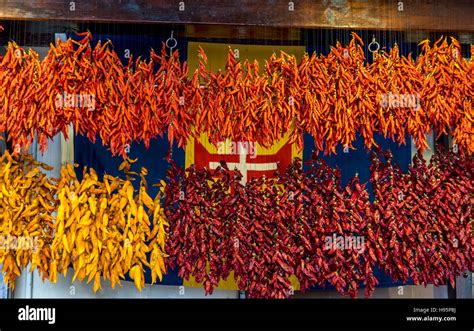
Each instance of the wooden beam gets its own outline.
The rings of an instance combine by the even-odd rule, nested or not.
[[[296,0],[292,1],[282,0],[218,0],[183,0],[83,0],[79,1],[59,0],[0,0],[0,19],[23,20],[65,20],[103,22],[166,23],[181,24],[217,24],[306,28],[337,28],[360,29],[456,31],[474,31],[473,9],[472,0],[406,0],[402,1],[388,0]]]
[[[231,38],[236,39],[267,40],[276,40],[299,41],[301,38],[301,30],[296,28],[290,28],[272,27],[264,28],[252,26],[210,25],[202,25],[189,24],[185,26],[184,35],[188,38],[193,38],[198,39],[203,38],[226,39]]]

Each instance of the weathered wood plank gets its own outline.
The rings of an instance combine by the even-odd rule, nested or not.
[[[0,19],[66,20],[109,22],[176,23],[247,25],[304,28],[334,28],[408,30],[474,31],[473,9],[472,0],[418,0],[397,1],[391,0],[299,0],[292,1],[272,0],[213,0],[187,0],[183,1],[171,0],[86,0],[78,1],[60,0],[0,0]],[[400,5],[402,1],[403,11]]]

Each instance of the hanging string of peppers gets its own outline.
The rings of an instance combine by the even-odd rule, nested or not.
[[[202,48],[199,53],[199,69],[189,77],[186,62],[180,63],[178,51],[167,57],[164,46],[160,54],[152,50],[148,60],[136,59],[123,64],[109,41],[103,44],[99,41],[94,48],[90,45],[91,35],[84,32],[80,41],[68,40],[51,46],[47,55],[41,62],[37,53],[31,50],[25,51],[13,42],[9,43],[6,54],[0,60],[0,132],[5,132],[17,152],[30,144],[36,135],[43,151],[47,148],[48,140],[60,132],[67,136],[67,126],[72,123],[76,132],[85,135],[93,142],[99,136],[115,155],[126,157],[127,146],[136,140],[148,146],[153,138],[167,133],[170,144],[175,140],[182,148],[189,139],[205,133],[213,144],[229,138],[235,141],[253,141],[268,147],[289,132],[291,141],[302,147],[302,133],[313,135],[318,150],[334,154],[339,144],[350,148],[358,133],[362,135],[367,149],[376,145],[373,136],[378,133],[404,144],[406,135],[412,135],[419,150],[427,148],[425,135],[434,130],[437,134],[450,133],[461,152],[469,154],[474,151],[472,98],[473,94],[473,59],[462,59],[460,44],[454,39],[441,38],[433,44],[423,40],[421,55],[416,59],[400,56],[397,45],[389,51],[375,54],[373,63],[366,63],[361,39],[354,33],[351,42],[344,47],[338,42],[327,55],[306,55],[298,62],[294,56],[282,53],[270,57],[261,70],[258,62],[238,61],[230,49],[225,72],[213,72],[206,67],[207,58]]]
[[[53,261],[49,247],[54,239],[54,219],[52,215],[56,208],[54,194],[57,184],[54,180],[47,177],[40,169],[53,170],[49,166],[35,161],[31,155],[24,155],[12,156],[7,153],[0,157],[0,232],[1,236],[0,259],[5,283],[12,287],[16,278],[21,275],[21,270],[27,267],[31,262],[31,270],[36,269],[43,280],[51,276]]]
[[[374,157],[371,167],[371,181],[375,198],[373,212],[375,227],[371,233],[372,240],[376,240],[382,254],[381,259],[386,262],[381,265],[392,278],[405,282],[410,278],[417,284],[443,284],[448,280],[454,288],[455,277],[464,271],[473,269],[474,220],[473,199],[472,193],[474,187],[473,158],[460,158],[458,154],[451,152],[446,154],[438,153],[432,156],[429,164],[419,155],[415,156],[414,161],[408,172],[404,173],[392,162],[393,158],[390,153]],[[378,232],[382,233],[381,240]]]
[[[375,198],[373,205],[369,201],[368,191],[356,175],[346,186],[341,184],[340,171],[330,167],[315,155],[308,161],[309,170],[303,173],[300,160],[295,160],[283,174],[277,174],[275,178],[251,179],[245,186],[240,183],[240,175],[237,171],[229,170],[224,163],[214,171],[191,167],[185,171],[175,165],[169,170],[164,203],[165,214],[170,223],[170,235],[166,243],[167,263],[171,268],[178,267],[180,277],[187,279],[191,276],[203,283],[206,293],[211,293],[221,279],[226,279],[232,271],[240,289],[255,298],[288,298],[293,291],[290,277],[295,274],[303,292],[315,285],[322,286],[332,285],[341,294],[356,297],[360,287],[365,285],[365,296],[370,296],[378,282],[372,270],[376,264],[394,279],[406,282],[411,278],[415,284],[445,284],[447,280],[454,286],[456,276],[467,270],[473,270],[474,219],[472,191],[474,187],[472,158],[465,158],[451,152],[445,156],[437,153],[428,164],[418,156],[406,174],[392,162],[393,156],[387,151],[372,154],[371,181]]]
[[[389,152],[372,152],[371,177],[374,201],[370,204],[368,191],[356,175],[347,185],[342,185],[340,170],[329,166],[315,155],[308,162],[308,170],[303,172],[300,160],[296,159],[284,172],[272,178],[253,178],[243,186],[239,171],[228,169],[224,162],[214,171],[192,167],[185,170],[172,163],[167,176],[167,184],[161,181],[159,194],[153,199],[147,194],[146,169],[133,173],[130,161],[125,161],[120,168],[126,175],[126,180],[106,175],[101,180],[92,169],[85,169],[80,182],[71,164],[63,166],[59,179],[50,179],[40,169],[51,170],[47,165],[34,161],[30,155],[5,155],[0,158],[0,261],[5,279],[12,288],[21,271],[31,262],[31,271],[37,269],[41,278],[56,282],[58,273],[65,275],[70,267],[74,273],[73,280],[93,282],[93,291],[101,289],[101,280],[108,280],[113,288],[128,273],[139,290],[144,286],[144,268],[151,269],[153,283],[165,273],[168,267],[178,268],[179,276],[187,279],[191,276],[203,283],[206,293],[211,293],[221,279],[227,279],[233,273],[239,287],[255,298],[287,298],[293,293],[290,277],[297,276],[302,292],[314,286],[334,286],[339,293],[355,297],[360,287],[365,285],[365,295],[370,296],[378,282],[372,271],[376,265],[394,279],[406,282],[411,278],[415,284],[454,284],[456,276],[467,270],[473,270],[474,219],[473,210],[473,159],[453,152],[435,154],[428,163],[417,156],[406,174],[402,172]],[[137,176],[141,179],[138,190],[133,189],[132,182]]]
[[[168,224],[164,216],[164,212],[160,205],[161,193],[153,199],[147,194],[146,169],[141,169],[139,174],[130,170],[130,163],[126,160],[120,168],[128,175],[126,180],[106,175],[101,181],[93,169],[84,169],[83,179],[79,182],[72,165],[62,166],[60,179],[50,179],[40,169],[52,169],[44,164],[34,161],[31,155],[13,155],[7,154],[0,157],[0,232],[2,245],[0,249],[0,263],[4,265],[2,271],[9,286],[13,288],[15,279],[20,275],[20,270],[26,268],[31,261],[31,271],[37,269],[42,278],[56,283],[58,272],[65,275],[71,266],[74,273],[73,280],[92,282],[94,293],[101,288],[101,279],[110,281],[112,288],[129,274],[138,289],[144,288],[144,267],[151,269],[153,283],[166,272],[164,248]],[[137,176],[141,179],[138,193],[133,189],[132,182]]]

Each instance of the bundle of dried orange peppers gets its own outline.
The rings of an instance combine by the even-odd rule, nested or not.
[[[473,59],[462,59],[460,44],[455,40],[440,39],[430,46],[429,41],[422,41],[422,54],[416,59],[400,56],[397,46],[387,52],[375,53],[372,64],[365,61],[362,41],[355,33],[346,48],[339,43],[326,55],[306,55],[298,62],[294,56],[283,53],[271,56],[261,69],[256,61],[238,61],[230,49],[225,72],[213,72],[206,67],[207,57],[202,49],[199,53],[199,69],[189,76],[186,62],[180,63],[178,51],[168,57],[165,46],[160,54],[152,51],[148,60],[138,58],[123,65],[110,42],[90,46],[91,34],[84,33],[79,41],[69,40],[52,45],[46,58],[41,61],[34,51],[25,51],[12,42],[0,62],[0,132],[5,132],[17,151],[31,143],[35,133],[43,151],[47,148],[48,140],[61,131],[67,135],[67,126],[72,123],[76,132],[85,135],[93,142],[99,136],[115,155],[126,157],[127,146],[136,141],[149,145],[152,138],[166,134],[170,142],[176,141],[181,148],[191,138],[205,133],[213,144],[228,138],[237,141],[254,141],[267,147],[289,133],[291,141],[302,147],[302,133],[309,133],[314,137],[316,148],[333,154],[339,144],[350,148],[357,135],[363,136],[367,148],[376,145],[373,134],[378,133],[404,144],[407,135],[412,135],[419,149],[427,148],[426,135],[433,130],[437,134],[448,133],[452,135],[461,152],[470,154],[474,151],[472,98],[473,92]]]

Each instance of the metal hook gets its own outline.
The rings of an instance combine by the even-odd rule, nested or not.
[[[373,53],[377,52],[380,48],[380,44],[376,41],[375,35],[373,35],[372,41],[368,46],[368,50]],[[375,45],[376,47],[376,49],[374,50],[372,50],[372,45]]]
[[[170,49],[170,55],[172,54],[173,48],[175,48],[177,45],[177,40],[173,37],[174,31],[171,31],[171,37],[167,39],[165,43],[166,47]],[[170,42],[173,42],[173,44],[170,44]]]

